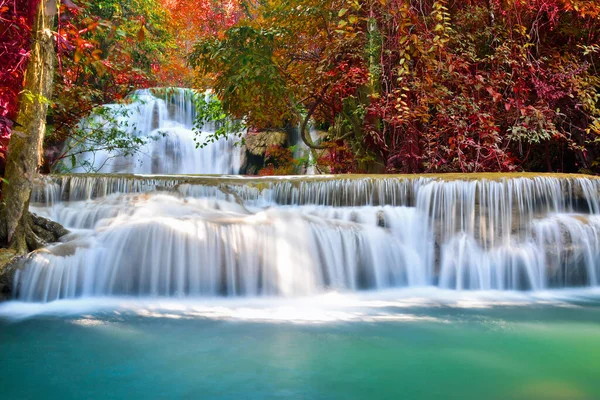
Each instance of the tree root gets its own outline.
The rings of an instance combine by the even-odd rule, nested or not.
[[[6,220],[6,216],[4,207],[0,206],[0,248],[10,249],[15,251],[20,254],[25,254],[29,252],[34,251],[46,246],[51,243],[57,242],[62,237],[70,232],[60,224],[37,215],[30,212],[23,216],[24,222],[21,226],[25,231],[25,246],[12,243],[8,243],[8,238],[6,224],[1,222]]]
[[[69,231],[59,224],[29,212],[23,217],[26,223],[21,225],[25,231],[25,242],[20,244],[9,244],[7,239],[6,216],[5,208],[0,205],[0,301],[9,299],[13,288],[14,277],[22,259],[26,257],[27,253],[34,251],[47,246],[52,243],[58,242],[61,237],[69,233]]]

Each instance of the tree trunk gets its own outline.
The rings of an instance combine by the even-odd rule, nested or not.
[[[31,216],[28,211],[33,181],[37,175],[37,169],[41,163],[43,139],[45,134],[47,109],[51,97],[55,61],[56,57],[52,34],[52,29],[57,6],[57,0],[38,0],[36,6],[32,29],[32,38],[31,53],[25,76],[24,88],[20,98],[20,108],[15,127],[11,136],[6,164],[4,192],[4,221],[0,234],[6,235],[6,240],[10,248],[24,254],[30,249],[27,243],[27,236],[31,229]]]

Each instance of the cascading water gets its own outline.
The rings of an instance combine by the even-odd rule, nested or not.
[[[202,149],[197,148],[197,143],[204,143],[209,135],[216,129],[209,124],[203,127],[201,132],[196,133],[193,129],[196,111],[193,100],[194,94],[190,89],[171,88],[159,90],[138,90],[134,95],[135,100],[128,104],[110,104],[103,107],[110,112],[111,119],[107,121],[105,116],[97,116],[83,125],[84,130],[95,129],[99,126],[106,130],[113,126],[124,131],[129,136],[138,138],[144,142],[140,149],[130,154],[126,152],[100,148],[77,155],[75,159],[73,172],[131,173],[150,174],[179,174],[192,173],[215,174],[237,174],[241,167],[241,151],[233,139],[220,139],[214,142],[210,142]],[[84,148],[95,147],[87,143]]]
[[[316,160],[315,160],[313,151],[307,146],[301,138],[300,135],[299,129],[297,129],[291,139],[295,146],[294,157],[295,159],[305,158],[307,163],[306,168],[304,172],[305,175],[314,175],[319,173],[315,166]],[[309,136],[313,143],[318,143],[319,139],[319,135],[317,129],[312,125],[307,128]]]
[[[588,177],[553,176],[491,177],[478,180],[445,180],[434,177],[320,177],[258,178],[190,176],[73,176],[49,177],[34,195],[34,211],[60,222],[73,231],[60,243],[32,255],[18,274],[15,291],[20,300],[47,301],[63,298],[122,295],[141,296],[255,296],[259,295],[300,296],[332,290],[347,291],[396,287],[433,286],[462,290],[535,290],[573,286],[595,286],[600,284],[600,180]]]
[[[111,174],[45,175],[33,189],[30,211],[61,223],[70,233],[0,272],[0,300],[5,297],[10,280],[15,301],[0,302],[0,385],[4,399],[197,398],[418,399],[599,399],[600,337],[600,178],[580,175],[501,174],[421,176],[327,176],[306,167],[306,177],[238,177],[241,150],[225,139],[198,150],[191,127],[194,115],[189,91],[138,91],[138,102],[113,107],[130,127],[129,136],[147,139],[142,152],[129,157],[101,151],[81,157],[80,163]],[[33,232],[41,234],[38,226],[53,227],[37,217]],[[307,149],[297,148],[299,158],[310,159]],[[258,145],[247,144],[253,150],[267,144],[262,135]],[[0,263],[13,253],[0,251]],[[257,162],[256,154],[249,152],[248,163]],[[242,169],[254,171],[258,163]]]

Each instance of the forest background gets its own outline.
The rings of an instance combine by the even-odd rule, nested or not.
[[[335,173],[362,172],[390,173],[520,171],[600,172],[600,80],[597,69],[600,62],[600,1],[590,0],[247,0],[64,0],[58,4],[52,35],[57,54],[52,94],[49,98],[43,169],[47,171],[67,154],[62,154],[62,143],[75,137],[79,121],[103,104],[125,101],[135,89],[162,86],[190,87],[201,90],[213,89],[221,112],[244,122],[250,133],[277,131],[286,126],[300,126],[302,140],[312,149],[319,170]],[[24,75],[30,55],[34,11],[40,0],[0,0],[0,172],[4,164],[20,106],[33,98],[24,88]],[[292,151],[284,146],[269,148],[262,174],[283,174],[293,172]],[[135,149],[136,142],[111,129],[100,133],[106,147]],[[315,141],[308,133],[309,123],[320,133]]]

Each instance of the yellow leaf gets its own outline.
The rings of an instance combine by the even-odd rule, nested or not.
[[[94,59],[95,60],[100,60],[102,55],[102,50],[98,49],[97,49],[92,52],[92,56]]]
[[[74,54],[74,61],[75,63],[79,63],[83,55],[79,48],[77,49]]]

